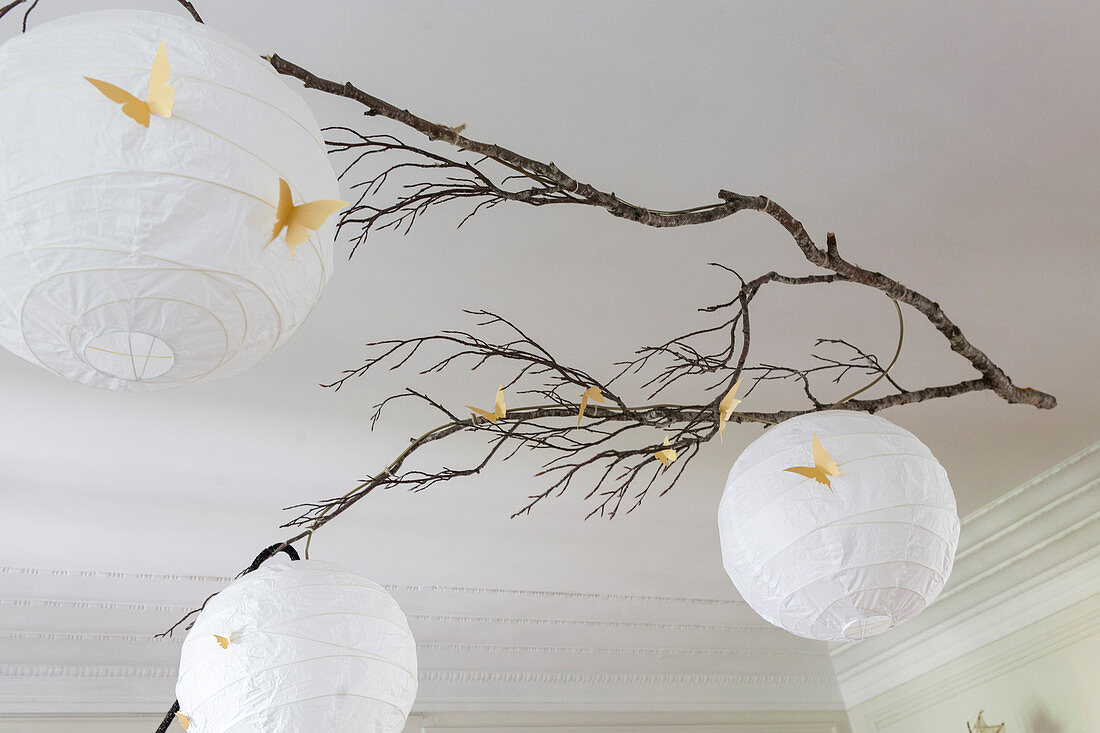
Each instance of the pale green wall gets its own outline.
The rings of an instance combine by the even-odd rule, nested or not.
[[[967,733],[966,721],[972,722],[982,708],[986,724],[1006,723],[1005,733],[1100,733],[1100,594],[1061,611],[849,710],[853,733]]]

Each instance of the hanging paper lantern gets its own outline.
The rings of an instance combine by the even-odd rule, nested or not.
[[[280,205],[280,179],[286,180],[293,204],[337,198],[338,188],[318,126],[306,104],[260,56],[224,34],[180,16],[127,10],[83,13],[37,27],[0,48],[0,345],[30,361],[75,381],[116,390],[153,390],[234,374],[254,364],[298,328],[319,298],[331,272],[335,220],[295,222],[266,247],[278,219],[294,210]],[[310,237],[292,253],[292,234]]]
[[[828,411],[798,416],[770,429],[745,449],[733,466],[719,508],[719,531],[725,568],[743,598],[767,621],[806,638],[834,641],[858,639],[882,633],[920,613],[941,591],[952,569],[960,526],[954,496],[945,470],[914,435],[882,418],[862,412]]]
[[[326,562],[278,558],[231,584],[207,603],[183,643],[176,691],[180,712],[189,721],[189,733],[298,733],[308,731],[331,733],[398,733],[403,728],[417,691],[417,665],[415,644],[405,616],[393,598],[378,584]]]

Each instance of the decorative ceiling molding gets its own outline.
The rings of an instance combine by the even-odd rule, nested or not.
[[[1036,476],[1010,492],[976,510],[962,519],[963,526],[973,525],[988,517],[995,521],[998,515],[1003,516],[1007,505],[1022,503],[1026,499],[1034,498],[1034,491],[1052,485],[1061,475],[1071,473],[1082,466],[1085,471],[1094,471],[1096,461],[1100,454],[1100,441],[1098,441]],[[1015,514],[1024,515],[1026,510],[1015,510]],[[1071,477],[1070,482],[1074,481]]]
[[[833,681],[831,677],[798,675],[662,674],[560,672],[488,672],[457,670],[423,672],[419,675],[421,682],[454,682],[475,683],[494,682],[548,684],[597,685],[696,686],[702,685],[733,686],[747,685],[762,686],[797,686],[830,685]]]
[[[190,606],[183,604],[167,604],[109,601],[66,599],[28,598],[0,598],[0,606],[22,607],[88,609],[153,613],[167,613],[182,612],[188,610]]]
[[[753,721],[721,723],[697,723],[685,722],[681,720],[675,723],[663,722],[632,722],[595,725],[576,724],[568,725],[556,724],[552,725],[536,724],[537,729],[553,730],[557,733],[615,733],[626,730],[652,731],[656,733],[840,733],[842,729],[836,722],[829,721],[799,722],[773,722]],[[420,726],[406,729],[426,733],[480,733],[485,730],[497,733],[531,733],[533,721],[513,721],[487,724],[481,721],[475,726],[451,723],[421,722],[418,716],[411,716],[409,722]]]
[[[129,634],[86,632],[36,632],[0,631],[0,639],[43,642],[61,642],[88,641],[118,643],[151,643],[150,634]],[[171,638],[159,639],[155,643],[174,644],[182,644],[183,636]]]
[[[695,674],[594,672],[426,670],[419,675],[424,700],[417,705],[422,712],[445,710],[636,710],[652,704],[671,709],[742,710],[755,708],[801,710],[838,710],[840,704],[828,697],[835,685],[831,675],[767,674]],[[0,665],[0,714],[26,713],[28,707],[49,704],[53,712],[110,712],[110,694],[127,694],[125,705],[132,710],[155,712],[163,694],[170,692],[177,673],[176,666],[86,665]],[[516,692],[527,693],[517,701]],[[740,691],[751,693],[746,699]],[[55,700],[60,690],[64,697]]]
[[[1100,519],[1100,441],[965,518],[955,568],[945,591],[920,617],[881,637],[840,645],[830,651],[845,704],[849,709],[1100,592],[1100,546],[1096,545],[1094,527]]]
[[[837,710],[841,705],[825,645],[793,637],[763,622],[740,601],[458,586],[413,583],[388,587],[402,599],[419,646],[421,688],[417,710],[634,710],[657,704],[675,710],[745,710],[765,705],[780,710]],[[156,712],[171,698],[181,638],[153,640],[152,632],[165,628],[192,606],[178,601],[217,590],[229,578],[67,569],[7,567],[0,569],[4,597],[0,602],[0,714]],[[36,664],[45,657],[57,664]],[[426,612],[443,607],[448,613]]]
[[[662,596],[619,594],[587,593],[555,591],[471,587],[465,586],[425,585],[394,585],[382,584],[388,591],[395,594],[412,593],[448,593],[532,598],[545,598],[590,601],[618,601],[636,603],[665,603],[681,605],[726,606],[736,606],[747,607],[745,601],[739,598],[734,599],[682,598]]]
[[[725,606],[748,606],[741,598],[721,599],[626,594],[592,593],[526,589],[514,589],[464,586],[405,584],[381,584],[388,592],[396,594],[415,593],[481,595],[552,599],[666,603],[682,605]],[[0,566],[0,574],[35,576],[68,577],[133,581],[193,582],[226,585],[234,580],[229,576],[212,576],[173,574],[139,573],[77,569],[61,569]]]
[[[142,573],[77,569],[34,568],[26,567],[0,566],[0,574],[37,576],[70,577],[123,580],[183,582],[213,583],[226,584],[233,580],[230,576],[212,576],[177,574]]]
[[[663,647],[636,648],[561,646],[548,645],[542,646],[510,644],[472,643],[449,643],[428,642],[416,644],[419,651],[490,652],[516,654],[579,654],[605,656],[653,656],[657,657],[680,656],[727,657],[787,657],[791,658],[820,656],[820,650],[740,649],[710,649]],[[151,640],[148,634],[91,633],[87,632],[24,632],[0,631],[0,639],[43,642],[99,642],[148,644]],[[169,638],[154,639],[153,643],[181,645],[183,641],[183,635]]]
[[[757,723],[735,724],[690,724],[680,725],[654,724],[650,725],[633,723],[625,725],[588,726],[555,726],[551,729],[558,733],[604,733],[628,730],[651,730],[657,733],[839,733],[840,729],[833,723],[781,723],[763,724]],[[479,733],[483,731],[494,731],[498,733],[529,733],[532,728],[513,725],[500,725],[471,727],[463,726],[442,726],[432,725],[422,727],[419,733]]]
[[[719,624],[555,618],[416,614],[406,614],[410,622],[467,625],[576,626],[595,628],[638,630],[746,632],[783,635],[787,632],[762,622],[755,624]],[[21,598],[0,598],[0,607],[6,606],[32,608],[65,608],[77,610],[98,610],[158,613],[183,612],[191,608],[185,604],[161,604],[65,599]]]
[[[618,621],[614,620],[513,617],[430,615],[407,614],[410,622],[461,624],[518,625],[523,626],[579,626],[593,628],[636,630],[745,632],[771,634],[786,634],[784,630],[763,624],[742,625],[663,622]]]
[[[149,679],[174,679],[179,670],[177,666],[89,665],[40,665],[0,665],[0,679],[9,678],[30,678],[53,677]]]
[[[659,657],[676,656],[755,657],[815,657],[821,654],[816,650],[804,650],[708,649],[657,647],[647,648],[627,648],[560,646],[544,646],[454,643],[417,643],[418,650],[428,651],[499,652],[514,654],[574,654],[655,656]]]
[[[785,675],[677,674],[648,674],[592,672],[498,672],[458,670],[421,671],[419,678],[422,683],[440,682],[451,683],[518,682],[540,684],[617,685],[708,685],[731,686],[741,685],[788,686],[829,685],[833,680],[828,676]],[[178,666],[78,665],[0,665],[0,679],[20,677],[25,678],[59,677],[149,679],[175,679],[178,672]]]

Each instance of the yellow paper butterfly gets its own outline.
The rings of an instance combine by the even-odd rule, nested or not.
[[[721,439],[722,434],[728,421],[734,410],[742,401],[734,397],[742,381],[740,378],[731,388],[723,398],[719,404],[720,420],[718,431]]]
[[[279,198],[276,211],[276,221],[268,245],[286,228],[286,242],[293,258],[295,247],[308,240],[312,231],[317,231],[331,215],[346,207],[350,204],[344,201],[323,199],[294,206],[290,185],[285,179],[279,178],[280,187]]]
[[[493,412],[489,412],[467,405],[467,407],[475,414],[483,417],[490,422],[495,424],[500,419],[506,417],[506,405],[503,397],[502,386],[499,386],[496,393]]]
[[[979,712],[978,717],[972,729],[970,725],[967,721],[968,730],[972,733],[1004,733],[1005,728],[1005,724],[991,725],[985,723],[983,718],[984,710]]]
[[[184,730],[189,730],[191,723],[191,719],[186,715],[180,712],[176,712],[175,715],[180,725],[182,726]]]
[[[677,459],[677,451],[672,448],[665,448],[665,449],[654,452],[654,457],[663,464],[666,468]],[[664,446],[669,446],[670,442],[666,434],[663,443]]]
[[[175,89],[169,84],[170,66],[166,51],[166,42],[162,41],[156,53],[150,75],[148,99],[142,100],[123,89],[107,82],[87,77],[83,77],[94,86],[110,100],[122,105],[122,112],[129,117],[145,127],[149,127],[151,112],[166,118],[171,118],[174,105]]]
[[[580,427],[586,406],[589,399],[602,404],[606,403],[601,390],[598,386],[593,385],[585,390],[582,395],[578,417],[577,427]]]
[[[810,467],[791,467],[784,470],[805,476],[825,485],[831,489],[829,477],[842,475],[836,463],[822,445],[815,432],[812,438],[812,450],[814,466]]]
[[[230,643],[230,639],[229,635],[224,636],[218,635],[213,635],[219,645],[223,649],[227,649]]]

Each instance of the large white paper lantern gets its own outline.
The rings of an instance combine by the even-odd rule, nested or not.
[[[834,641],[858,639],[882,633],[918,614],[940,593],[952,569],[960,525],[954,497],[946,472],[926,446],[909,432],[880,417],[861,412],[833,410],[798,416],[770,429],[745,449],[733,466],[719,508],[719,530],[725,568],[743,598],[766,620],[803,637]],[[815,479],[784,470],[791,467],[815,466],[811,445],[815,434],[843,475],[830,477],[831,489]]]
[[[128,9],[79,14],[38,27],[0,46],[0,346],[71,380],[117,390],[159,389],[236,373],[255,363],[299,327],[318,299],[331,272],[335,216],[292,255],[281,239],[264,248],[274,225],[280,177],[290,182],[295,202],[340,198],[321,134],[308,106],[259,55],[224,34],[183,17]],[[84,78],[102,79],[145,99],[155,52],[164,41],[176,103],[171,118],[152,115],[148,129],[131,119]]]
[[[395,601],[379,584],[326,562],[277,558],[233,583],[208,602],[183,643],[176,691],[181,713],[190,720],[189,733],[397,733],[402,730],[417,690],[416,646],[405,616]]]

